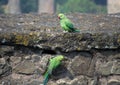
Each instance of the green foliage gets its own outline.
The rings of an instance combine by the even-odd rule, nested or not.
[[[0,14],[4,13],[4,10],[3,5],[7,4],[8,2],[8,0],[0,0]]]
[[[57,7],[57,12],[67,13],[70,12],[75,12],[88,13],[106,13],[106,7],[104,7],[100,5],[96,5],[93,1],[94,0],[67,0],[67,2],[62,4],[59,4]]]
[[[21,7],[22,13],[28,13],[33,12],[37,12],[38,6],[38,0],[21,0]]]

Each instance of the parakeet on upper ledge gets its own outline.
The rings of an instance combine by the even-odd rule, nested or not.
[[[80,32],[80,30],[78,30],[74,27],[73,23],[63,14],[61,13],[57,15],[59,16],[58,17],[60,21],[60,25],[64,31],[71,32]]]

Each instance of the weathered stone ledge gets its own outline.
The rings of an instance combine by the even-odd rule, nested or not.
[[[7,32],[9,33],[4,34],[6,33],[0,33],[0,42],[1,44],[5,44],[9,45],[10,44],[17,45],[15,44],[20,45],[28,46],[37,47],[41,49],[46,49],[53,50],[60,49],[58,50],[66,52],[71,51],[87,51],[95,48],[96,49],[115,49],[119,48],[120,44],[120,34],[118,33],[113,33],[115,32],[111,33],[60,33],[56,32],[56,33],[54,32],[50,33],[42,32],[38,32],[22,33],[11,33]]]

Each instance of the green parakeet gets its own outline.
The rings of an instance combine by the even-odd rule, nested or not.
[[[58,17],[60,21],[60,24],[63,30],[69,32],[79,32],[81,31],[76,29],[76,27],[75,29],[73,24],[64,14],[60,13],[59,15],[58,13]]]
[[[56,57],[50,59],[49,64],[47,71],[46,71],[44,76],[44,80],[43,84],[46,85],[47,85],[48,80],[49,76],[50,75],[51,75],[53,70],[57,68],[61,63],[61,62],[64,58],[65,57],[61,55],[57,55]]]

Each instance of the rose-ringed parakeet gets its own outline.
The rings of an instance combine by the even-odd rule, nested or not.
[[[69,32],[80,32],[80,30],[78,30],[74,27],[73,23],[63,14],[61,13],[57,15],[59,16],[58,17],[60,21],[60,24],[63,30]]]
[[[61,62],[64,58],[65,57],[61,55],[57,55],[56,57],[50,59],[47,71],[45,72],[43,85],[47,85],[48,79],[50,75],[51,75],[53,70],[57,68],[61,63]]]

